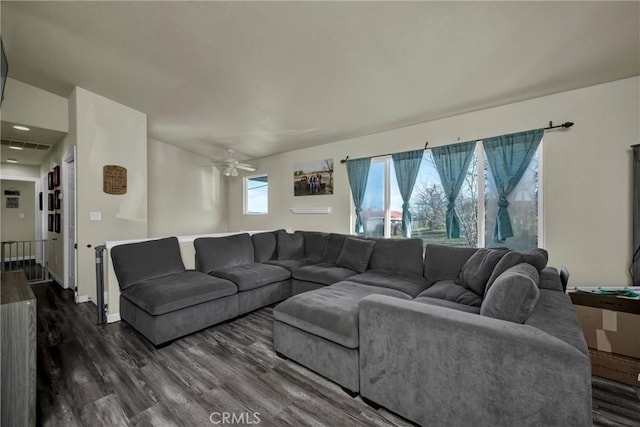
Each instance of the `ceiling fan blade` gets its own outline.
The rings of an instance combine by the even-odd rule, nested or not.
[[[252,172],[256,171],[256,168],[248,164],[243,164],[241,163],[234,166],[238,169],[239,169]]]

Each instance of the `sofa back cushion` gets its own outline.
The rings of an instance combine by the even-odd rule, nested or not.
[[[312,231],[303,231],[304,249],[304,256],[305,258],[319,262],[321,261],[324,253],[328,238],[329,234],[328,233]]]
[[[522,255],[527,263],[532,265],[536,268],[539,274],[546,266],[548,261],[548,253],[545,249],[539,248],[536,248],[521,252]]]
[[[515,251],[510,251],[505,253],[496,265],[493,270],[487,282],[485,289],[485,296],[491,286],[500,275],[509,269],[517,265],[522,263],[526,263],[525,257],[523,256],[521,252]]]
[[[509,251],[505,249],[478,249],[467,261],[462,268],[456,282],[468,289],[481,296],[485,294],[486,285],[489,280],[494,269],[503,256]]]
[[[245,233],[221,237],[214,237],[198,238],[194,240],[195,252],[195,263],[196,269],[207,274],[212,271],[237,265],[248,264],[254,263],[254,251],[251,236]]]
[[[302,231],[296,231],[295,233],[291,234],[283,230],[279,230],[276,234],[277,240],[277,260],[302,259],[304,256],[304,237]]]
[[[425,249],[424,260],[424,276],[430,286],[434,283],[443,280],[453,280],[457,278],[462,268],[467,261],[477,250],[476,248],[456,247],[432,244],[428,244]]]
[[[251,238],[254,250],[254,261],[257,263],[262,263],[266,261],[275,259],[276,255],[276,232],[265,232],[261,233],[251,234]]]
[[[528,318],[532,312],[538,300],[540,293],[538,286],[539,276],[536,268],[529,264],[523,263],[509,269],[500,275],[488,290],[486,295],[481,305],[480,312],[481,315],[518,323],[524,323]]]
[[[376,242],[369,240],[360,239],[349,237],[345,241],[341,252],[337,260],[336,265],[340,267],[346,268],[363,274],[367,269]]]
[[[345,241],[348,236],[343,234],[330,233],[327,238],[327,240],[324,251],[322,257],[322,261],[326,263],[336,264],[339,256],[341,252]]]
[[[395,271],[407,274],[414,274],[421,275],[423,270],[423,245],[421,239],[368,239],[375,242],[369,265],[369,269],[383,271]]]
[[[172,274],[183,273],[185,269],[180,250],[178,239],[174,237],[121,245],[113,247],[110,252],[113,265],[120,289],[124,290],[138,282]]]

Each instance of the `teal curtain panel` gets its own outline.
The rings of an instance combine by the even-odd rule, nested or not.
[[[472,141],[463,143],[437,147],[431,150],[432,156],[441,181],[442,186],[448,201],[446,213],[446,230],[448,239],[456,238],[460,238],[460,220],[455,208],[455,203],[465,179],[476,145],[476,141]]]
[[[509,204],[508,197],[520,181],[536,151],[543,136],[544,129],[538,129],[494,137],[482,141],[484,149],[498,193],[498,209],[493,238],[495,242],[502,243],[508,238],[514,236],[508,209]]]
[[[392,154],[395,172],[400,193],[403,201],[402,208],[402,236],[406,238],[411,238],[411,224],[410,199],[425,151],[421,149],[417,150]]]
[[[361,215],[363,202],[365,194],[368,175],[371,162],[371,158],[361,158],[346,161],[347,174],[355,207],[356,220],[355,227],[355,234],[362,234],[364,230]]]

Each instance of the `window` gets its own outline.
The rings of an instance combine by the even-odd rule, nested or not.
[[[520,250],[536,247],[540,244],[538,237],[540,229],[538,212],[541,195],[539,184],[541,172],[539,165],[541,144],[518,185],[508,198],[510,215],[515,236],[500,243],[492,241],[498,207],[495,185],[480,141],[477,145],[463,184],[456,202],[456,208],[460,221],[460,239],[447,239],[445,220],[448,203],[430,150],[425,151],[410,201],[412,220],[412,237],[421,238],[426,243],[468,247],[507,247]],[[394,166],[390,155],[372,159],[364,198],[362,216],[365,236],[401,238],[402,202],[396,179]]]
[[[259,214],[268,214],[268,175],[258,175],[256,176],[244,177],[244,212],[246,215]]]

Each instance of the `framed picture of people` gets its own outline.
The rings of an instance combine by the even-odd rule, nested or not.
[[[294,164],[293,177],[294,196],[332,195],[334,186],[333,177],[334,163],[332,159],[319,160]]]

